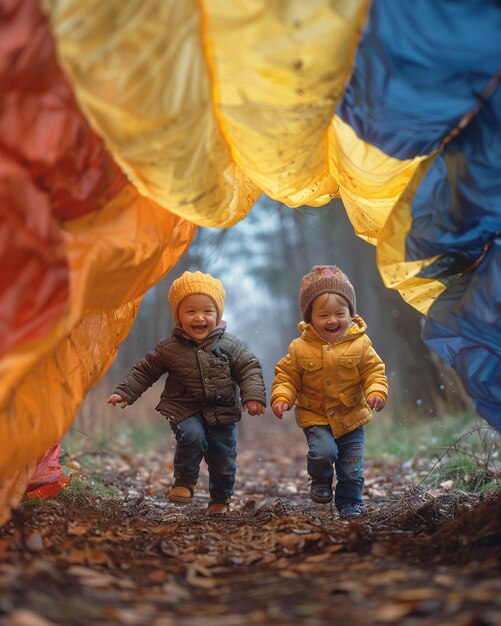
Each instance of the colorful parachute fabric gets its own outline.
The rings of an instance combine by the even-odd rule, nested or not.
[[[501,6],[494,0],[416,0],[412,3],[389,0],[240,1],[236,0],[147,0],[143,2],[60,0],[0,0],[0,183],[2,223],[0,229],[0,522],[6,519],[28,485],[38,460],[67,430],[88,390],[106,371],[131,326],[143,293],[173,266],[192,241],[196,225],[226,228],[245,217],[262,191],[292,207],[323,204],[340,194],[356,233],[377,247],[377,263],[385,282],[425,315],[424,338],[459,374],[482,416],[501,429],[500,239],[501,189],[499,166],[501,154]]]

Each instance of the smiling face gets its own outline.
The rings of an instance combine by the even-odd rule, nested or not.
[[[218,316],[217,309],[213,301],[209,296],[201,294],[192,294],[183,299],[180,304],[178,310],[178,319],[184,333],[198,341],[205,339],[216,327],[218,322]]]
[[[350,312],[348,303],[341,295],[330,293],[324,293],[315,298],[312,305],[311,320],[312,325],[322,339],[331,343],[340,338],[349,327],[351,322]]]

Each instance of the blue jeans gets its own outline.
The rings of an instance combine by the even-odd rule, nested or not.
[[[312,478],[333,479],[333,464],[335,468],[337,482],[335,492],[335,504],[338,509],[345,504],[362,504],[362,490],[364,482],[363,473],[364,439],[363,426],[336,439],[335,439],[329,426],[312,426],[304,429],[309,449],[307,456],[307,472]]]
[[[209,426],[200,412],[183,420],[177,424],[170,423],[171,428],[175,435],[177,443],[174,459],[174,478],[184,478],[195,484],[198,478],[201,461],[203,457],[208,465],[209,477],[209,490],[212,501],[229,502],[233,492],[235,482],[236,470],[237,443],[236,438],[236,424],[220,424]]]

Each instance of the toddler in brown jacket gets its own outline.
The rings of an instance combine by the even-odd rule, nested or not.
[[[169,501],[177,503],[190,504],[198,477],[202,457],[208,465],[210,501],[207,512],[225,512],[228,508],[235,484],[237,450],[236,435],[236,422],[240,420],[243,410],[252,415],[263,415],[266,404],[266,392],[260,363],[238,338],[226,332],[226,323],[222,321],[225,293],[222,282],[208,274],[186,272],[173,283],[167,296],[176,325],[171,336],[159,342],[145,358],[137,363],[107,401],[114,406],[118,403],[124,408],[136,401],[139,396],[164,374],[168,375],[157,409],[168,421],[177,441],[174,462],[174,484],[169,494]]]

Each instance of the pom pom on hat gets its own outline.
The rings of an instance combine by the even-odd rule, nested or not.
[[[194,272],[185,271],[181,276],[173,282],[169,290],[167,297],[176,324],[179,323],[178,312],[178,308],[182,300],[190,295],[197,294],[205,295],[211,298],[216,306],[218,317],[218,323],[222,318],[224,307],[224,301],[226,293],[221,281],[209,275],[198,271]]]
[[[300,292],[300,307],[303,318],[306,322],[311,322],[311,309],[313,301],[316,297],[324,293],[335,293],[342,296],[347,300],[349,307],[351,316],[355,315],[356,309],[356,298],[354,289],[348,278],[337,266],[325,265],[315,265],[308,274],[303,277]]]

